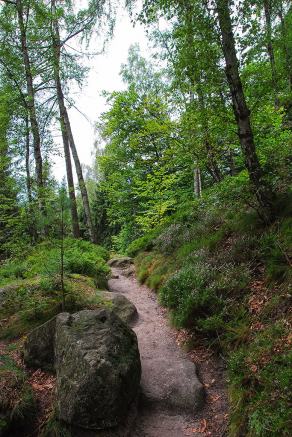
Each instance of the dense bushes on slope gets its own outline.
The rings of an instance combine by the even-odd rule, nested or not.
[[[141,252],[135,257],[139,279],[158,292],[160,302],[169,308],[172,322],[179,327],[187,327],[197,332],[214,347],[227,355],[230,382],[229,387],[231,406],[230,436],[288,436],[292,425],[289,421],[289,381],[292,377],[291,364],[291,318],[289,312],[291,277],[291,255],[292,240],[290,211],[282,206],[289,204],[288,194],[281,194],[277,201],[278,218],[270,227],[264,227],[254,208],[245,206],[251,201],[246,194],[246,184],[241,177],[227,179],[204,195],[202,199],[183,206],[164,228],[159,230],[159,236],[154,230],[151,236],[144,236],[130,245],[129,253]]]

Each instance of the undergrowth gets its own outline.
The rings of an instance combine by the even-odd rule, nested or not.
[[[164,227],[131,243],[127,254],[134,255],[138,253],[135,259],[138,279],[158,292],[159,301],[169,309],[172,323],[178,327],[186,327],[197,333],[215,349],[225,354],[228,365],[230,402],[231,407],[229,435],[233,437],[246,436],[252,437],[281,436],[291,435],[292,425],[289,413],[289,383],[292,379],[291,352],[291,316],[289,312],[291,301],[291,262],[292,232],[291,205],[291,195],[280,193],[276,201],[278,216],[272,225],[265,227],[253,205],[246,181],[240,176],[224,180],[219,186],[204,193],[204,197],[181,207]]]
[[[0,434],[2,435],[9,430],[11,436],[15,429],[27,429],[33,421],[36,414],[36,404],[31,387],[28,383],[26,374],[22,368],[17,365],[15,361],[6,350],[1,350],[0,355]]]
[[[58,240],[42,243],[32,249],[21,259],[13,259],[0,266],[0,323],[1,329],[0,338],[15,338],[25,334],[35,327],[48,320],[61,311],[63,302],[63,293],[60,268],[60,249]],[[64,240],[64,292],[65,310],[70,312],[77,311],[98,302],[98,296],[97,289],[104,289],[110,269],[106,263],[108,256],[107,250],[85,241],[69,239]]]

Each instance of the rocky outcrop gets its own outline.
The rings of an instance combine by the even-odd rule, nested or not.
[[[120,268],[125,268],[133,264],[134,262],[132,258],[125,256],[123,257],[115,257],[108,261],[108,265],[111,267]]]
[[[57,414],[59,418],[71,426],[95,430],[112,428],[117,426],[125,420],[131,404],[138,395],[141,372],[141,366],[136,334],[112,310],[102,308],[98,310],[84,310],[73,314],[63,313],[35,330],[29,335],[25,345],[24,357],[27,364],[34,367],[47,368],[54,363],[57,379]],[[47,344],[47,353],[44,352]]]
[[[137,310],[134,304],[128,300],[125,296],[119,293],[109,292],[101,292],[101,298],[110,303],[110,309],[116,314],[126,323],[131,326],[134,323],[138,316]]]
[[[130,266],[123,270],[122,274],[124,275],[122,276],[130,277],[134,275],[135,275],[135,268],[134,264],[131,264]]]

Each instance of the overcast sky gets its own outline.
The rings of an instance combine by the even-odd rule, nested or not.
[[[74,93],[76,105],[80,111],[86,115],[88,121],[74,108],[70,108],[70,118],[80,159],[83,164],[91,165],[93,161],[93,149],[95,136],[94,131],[94,126],[100,114],[106,109],[105,100],[100,94],[103,90],[110,91],[119,90],[125,88],[119,75],[120,67],[122,63],[126,63],[129,47],[135,43],[139,43],[143,56],[147,56],[148,52],[146,35],[144,29],[141,25],[137,24],[134,28],[126,11],[119,9],[114,35],[112,39],[108,44],[104,54],[96,56],[86,63],[91,68],[87,81],[81,92]],[[59,181],[65,176],[65,168],[64,159],[60,158],[55,158],[54,173]],[[61,144],[59,149],[62,150]]]

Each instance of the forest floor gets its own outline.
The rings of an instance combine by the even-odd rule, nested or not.
[[[225,367],[224,362],[211,351],[202,345],[198,339],[193,339],[187,331],[174,329],[169,324],[166,311],[157,302],[155,294],[147,287],[139,284],[135,277],[125,277],[122,269],[113,269],[113,278],[109,282],[110,290],[124,294],[136,307],[138,311],[138,318],[133,328],[138,338],[142,367],[142,400],[139,406],[136,427],[132,437],[175,437],[188,436],[201,437],[205,436],[222,437],[226,435],[228,420],[228,408]],[[202,408],[198,408],[194,415],[184,409],[180,401],[186,398],[186,409],[190,403],[187,399],[189,395],[188,390],[193,391],[192,383],[196,385],[197,392],[202,394],[199,379],[205,390],[205,401]],[[190,366],[190,361],[196,365],[198,380],[195,374],[191,377],[194,366]],[[174,393],[174,397],[169,392],[169,386]],[[188,352],[183,348],[188,343]]]

